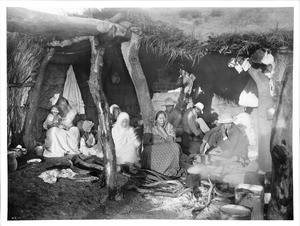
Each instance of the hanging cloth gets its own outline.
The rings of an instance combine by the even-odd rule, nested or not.
[[[249,79],[244,89],[241,93],[239,97],[239,105],[247,107],[258,107],[258,95],[257,86],[255,82],[252,78],[249,78]]]
[[[73,69],[72,65],[71,64],[67,72],[67,76],[64,87],[63,96],[65,98],[69,101],[70,106],[77,111],[78,114],[85,114],[84,105],[81,94]]]

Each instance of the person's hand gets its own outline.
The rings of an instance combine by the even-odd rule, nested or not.
[[[168,136],[166,139],[167,142],[173,142],[174,140],[174,138],[172,136]]]
[[[53,123],[47,126],[48,130],[49,129],[53,127],[57,127],[59,126],[55,123]]]
[[[221,133],[223,138],[226,137],[226,130],[224,125],[222,123],[221,128]]]
[[[63,129],[67,131],[69,131],[71,127],[67,126],[63,126]]]

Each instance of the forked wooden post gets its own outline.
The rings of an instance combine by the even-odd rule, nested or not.
[[[116,178],[116,157],[113,140],[108,118],[109,114],[109,106],[105,95],[103,89],[102,71],[103,67],[103,57],[105,50],[104,46],[97,37],[90,37],[91,49],[91,66],[89,82],[89,86],[92,97],[96,107],[97,108],[99,124],[98,131],[98,141],[102,147],[104,153],[105,163],[105,169],[106,185],[108,189],[109,199],[116,200],[118,196],[118,190]]]
[[[276,116],[273,121],[271,140],[271,153],[273,166],[272,168],[271,195],[271,200],[269,204],[268,214],[268,219],[273,220],[290,220],[294,219],[293,212],[293,204],[294,206],[293,197],[293,143],[292,139],[293,129],[293,69],[292,64],[286,68],[284,74],[282,92],[281,90]]]
[[[144,123],[144,132],[148,132],[152,129],[154,110],[151,100],[147,83],[142,67],[139,60],[139,50],[141,38],[139,35],[133,32],[131,36],[131,40],[128,42],[123,42],[121,46],[122,53],[127,69],[135,87],[140,108]]]

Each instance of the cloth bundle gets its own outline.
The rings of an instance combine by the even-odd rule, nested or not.
[[[249,58],[245,58],[241,57],[231,58],[228,64],[228,67],[234,67],[239,74],[243,71],[248,71],[249,68],[252,67],[255,69],[260,70],[266,76],[269,78],[270,95],[273,96],[275,95],[275,86],[273,77],[275,65],[274,58],[269,49],[259,49]],[[258,107],[258,101],[257,97],[256,92],[252,92],[257,90],[254,89],[249,92],[249,88],[253,87],[252,81],[249,81],[246,86],[244,90],[240,96],[240,105],[252,107]]]
[[[65,178],[74,179],[72,178],[76,175],[78,175],[70,169],[62,169],[61,171],[57,169],[52,169],[54,170],[49,170],[42,173],[38,176],[39,178],[43,179],[44,182],[52,184],[56,182],[58,178]]]
[[[243,71],[247,71],[251,66],[251,64],[249,62],[249,58],[246,58],[244,59],[240,57],[236,57],[238,58],[231,58],[231,59],[228,64],[228,67],[234,67],[238,73],[241,73]]]

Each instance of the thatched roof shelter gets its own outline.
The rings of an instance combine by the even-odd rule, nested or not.
[[[68,68],[72,64],[85,105],[87,118],[99,124],[98,140],[106,150],[105,157],[114,168],[107,168],[108,175],[107,180],[114,184],[107,184],[112,191],[116,189],[114,174],[116,170],[114,147],[108,121],[108,106],[113,103],[117,103],[132,115],[141,113],[146,126],[150,126],[153,113],[150,97],[155,91],[154,82],[170,84],[176,81],[178,68],[183,67],[196,76],[194,88],[202,87],[205,95],[200,96],[192,95],[193,100],[203,102],[206,106],[206,120],[211,113],[210,107],[213,94],[217,94],[227,100],[236,101],[240,93],[249,79],[253,79],[256,83],[260,102],[258,108],[258,136],[259,162],[260,168],[265,171],[270,171],[272,166],[270,147],[272,120],[267,118],[267,110],[277,105],[279,94],[283,95],[280,88],[292,74],[290,67],[292,63],[293,39],[293,31],[281,30],[269,31],[265,33],[224,34],[216,36],[210,36],[207,40],[202,42],[178,29],[160,21],[155,21],[138,10],[126,9],[107,9],[100,11],[96,9],[87,10],[83,15],[74,15],[67,17],[56,16],[22,9],[8,9],[8,32],[18,32],[7,34],[8,44],[8,144],[15,145],[22,141],[24,131],[28,137],[26,146],[31,147],[35,145],[44,138],[41,123],[46,117],[51,106],[48,100],[56,93],[62,93]],[[274,77],[277,95],[270,97],[269,79],[261,72],[252,68],[247,72],[242,72],[239,77],[237,72],[227,66],[229,59],[236,56],[250,57],[255,51],[262,47],[271,49],[275,59],[276,66]],[[112,77],[117,75],[119,82],[114,82]],[[49,21],[56,24],[54,29]]]
[[[201,87],[206,91],[211,92],[206,87],[218,78],[215,87],[212,91],[224,99],[237,102],[239,94],[250,77],[246,73],[242,73],[240,77],[233,71],[226,66],[230,57],[241,56],[250,56],[254,51],[263,46],[270,49],[275,53],[281,50],[293,50],[293,31],[278,30],[264,33],[238,34],[234,33],[215,36],[210,36],[205,42],[201,42],[193,37],[185,34],[182,30],[171,26],[163,22],[154,20],[139,10],[127,9],[104,9],[100,11],[97,9],[88,9],[81,15],[70,15],[73,16],[86,17],[96,19],[107,20],[111,19],[117,23],[128,28],[137,27],[140,29],[141,44],[140,53],[141,61],[148,84],[151,95],[155,92],[153,82],[157,81],[157,70],[164,67],[164,63],[168,68],[167,74],[172,74],[171,78],[166,80],[174,84],[177,78],[177,69],[183,64],[185,68],[196,75],[197,79],[195,85],[197,86],[197,80],[201,80]],[[90,44],[87,36],[78,37],[70,39],[65,39],[65,35],[52,34],[38,35],[25,34],[25,35],[8,33],[8,54],[9,58],[8,63],[9,69],[8,73],[9,79],[8,78],[9,87],[14,87],[18,86],[23,87],[22,83],[29,87],[20,89],[11,88],[10,98],[16,98],[14,92],[19,89],[19,95],[23,97],[23,104],[26,97],[23,92],[28,93],[30,87],[30,81],[34,80],[39,66],[47,48],[53,48],[57,51],[50,62],[61,64],[71,64],[76,62],[89,67]],[[114,71],[121,75],[128,73],[122,59],[122,55],[117,46],[125,39],[115,38],[110,41],[106,59],[107,66],[105,72],[111,74],[113,64],[115,67]],[[9,114],[14,122],[19,128],[14,130],[19,134],[22,130],[25,115],[21,112],[21,108],[17,110],[19,117],[14,117],[12,108],[17,109],[21,106],[21,100],[12,102],[17,106],[9,106]],[[234,86],[235,91],[231,89],[229,93],[224,81],[232,80],[235,76],[238,85]],[[209,106],[208,96],[204,96],[201,101]],[[149,61],[155,61],[158,66],[149,68]],[[111,103],[118,103],[117,98],[112,98]],[[219,77],[219,73],[223,73],[223,79]],[[109,94],[111,87],[106,89]],[[16,54],[19,58],[19,62],[17,62]],[[105,87],[110,87],[107,83]],[[133,113],[138,114],[138,110]],[[23,120],[23,123],[15,123],[19,122]],[[21,47],[22,51],[18,52]]]

